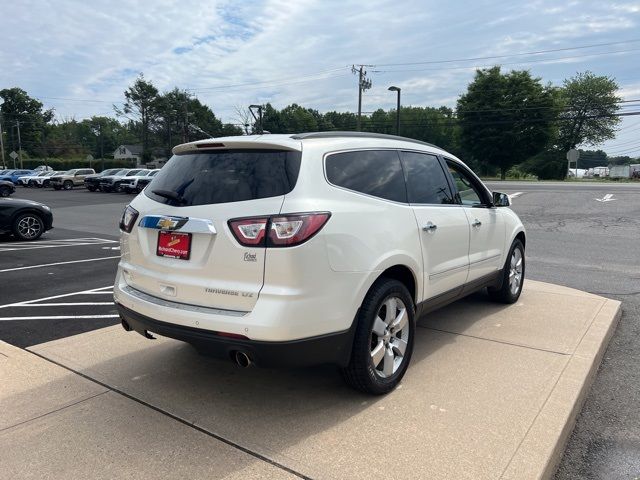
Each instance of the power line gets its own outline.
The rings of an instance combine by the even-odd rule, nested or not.
[[[501,55],[465,58],[459,59],[439,60],[418,62],[393,63],[369,65],[378,67],[389,66],[407,66],[416,65],[437,64],[463,62],[468,61],[487,60],[520,56],[540,55],[541,54],[575,50],[592,48],[640,42],[640,39],[632,39],[628,40],[595,44],[544,50],[535,51]]]

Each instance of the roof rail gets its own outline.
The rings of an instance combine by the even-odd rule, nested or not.
[[[291,139],[300,140],[318,138],[336,138],[341,137],[354,138],[372,138],[393,140],[410,142],[437,148],[441,148],[433,144],[410,138],[400,136],[367,132],[345,131],[326,131],[322,132],[317,132],[303,133],[291,135]]]

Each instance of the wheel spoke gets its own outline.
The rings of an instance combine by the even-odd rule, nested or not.
[[[395,356],[394,356],[392,348],[389,347],[384,350],[384,357],[383,372],[385,376],[391,376],[394,371]]]
[[[398,315],[394,321],[392,322],[391,327],[394,331],[399,331],[403,330],[407,323],[407,315],[406,308],[403,308]]]
[[[393,338],[392,338],[390,343],[391,347],[398,355],[403,356],[405,354],[407,346],[407,342],[401,338],[395,337]]]
[[[389,326],[393,320],[395,320],[396,316],[397,302],[395,297],[390,297],[385,303],[386,308],[385,323]]]
[[[379,316],[376,316],[373,326],[373,332],[376,336],[380,337],[384,336],[387,325],[386,324]]]
[[[376,346],[371,352],[371,356],[374,367],[375,368],[377,368],[385,354],[385,348],[384,343],[381,339]]]

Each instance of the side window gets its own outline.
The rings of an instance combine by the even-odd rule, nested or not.
[[[328,181],[334,185],[388,200],[407,203],[407,195],[403,171],[397,151],[393,150],[370,150],[368,151],[359,151],[331,154],[326,159],[326,172]]]
[[[484,196],[479,188],[475,184],[471,176],[461,167],[454,162],[447,160],[447,164],[450,173],[456,185],[458,201],[463,205],[471,206],[478,205],[482,205],[484,202],[483,198]]]
[[[428,154],[402,151],[401,153],[402,161],[406,177],[408,199],[410,203],[421,204],[451,204],[456,203],[452,194],[443,169],[436,156]]]

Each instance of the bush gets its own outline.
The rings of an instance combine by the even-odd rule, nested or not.
[[[528,173],[536,176],[541,180],[547,180],[551,179],[562,180],[565,178],[567,171],[567,162],[564,153],[556,150],[547,150],[529,159],[520,165],[520,169]]]

